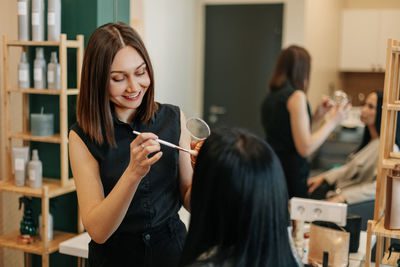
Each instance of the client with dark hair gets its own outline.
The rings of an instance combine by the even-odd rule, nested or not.
[[[183,250],[180,266],[250,266],[254,267],[299,266],[293,255],[287,228],[289,220],[288,207],[288,196],[284,174],[278,158],[268,144],[261,139],[243,130],[237,129],[221,129],[212,133],[201,148],[195,164],[191,198],[191,217],[188,234]]]

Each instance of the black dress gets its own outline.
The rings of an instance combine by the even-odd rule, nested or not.
[[[123,266],[173,267],[178,265],[186,234],[186,230],[177,213],[182,204],[179,191],[178,170],[178,150],[161,145],[163,155],[158,162],[153,165],[147,175],[142,179],[132,200],[124,218],[118,228],[104,244],[98,244],[92,240],[89,245],[89,265],[94,267]],[[159,108],[155,113],[151,124],[145,125],[134,120],[129,124],[121,122],[113,113],[114,131],[117,148],[112,148],[106,144],[100,145],[92,141],[90,137],[84,133],[77,123],[71,127],[80,137],[99,164],[100,174],[105,196],[109,194],[116,184],[130,162],[130,144],[136,136],[131,132],[135,130],[142,132],[151,132],[157,134],[159,138],[177,144],[179,143],[181,130],[180,125],[180,110],[176,106],[159,104]]]
[[[308,197],[307,193],[308,189],[307,184],[307,180],[309,172],[309,166],[306,158],[301,156],[297,151],[294,144],[290,122],[290,115],[287,109],[287,102],[289,98],[297,89],[292,86],[288,81],[282,87],[270,92],[263,101],[261,114],[262,122],[265,132],[267,142],[270,144],[276,153],[280,160],[285,174],[288,188],[289,198],[296,196],[297,197]],[[307,105],[307,111],[311,121],[311,114],[308,102]]]

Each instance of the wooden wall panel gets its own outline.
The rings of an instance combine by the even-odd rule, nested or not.
[[[341,81],[342,85],[341,89],[347,93],[347,94],[351,96],[352,100],[352,106],[359,106],[363,104],[363,101],[368,94],[374,90],[383,91],[384,81],[384,72],[367,72],[363,73],[357,72],[358,73],[352,72],[345,72],[340,74]]]

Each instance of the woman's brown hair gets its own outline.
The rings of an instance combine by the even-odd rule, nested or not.
[[[111,146],[116,147],[112,115],[110,104],[109,87],[111,66],[115,56],[120,49],[126,46],[130,46],[136,49],[145,61],[150,79],[150,85],[145,94],[135,116],[139,120],[146,124],[150,123],[158,105],[154,101],[154,74],[150,58],[142,40],[137,32],[127,24],[120,23],[108,23],[96,29],[92,34],[88,41],[83,61],[80,92],[78,97],[77,110],[77,120],[84,133],[88,134],[97,144],[103,144],[105,140]]]
[[[282,50],[278,56],[275,67],[270,80],[269,84],[269,88],[271,91],[279,89],[285,82],[289,81],[295,88],[300,89],[306,91],[305,85],[305,81],[309,81],[311,62],[311,58],[309,53],[303,48],[298,46],[292,45],[287,48]]]

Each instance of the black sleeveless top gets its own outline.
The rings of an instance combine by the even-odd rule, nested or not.
[[[178,150],[162,145],[161,146],[162,156],[158,162],[151,166],[150,170],[140,183],[124,218],[120,225],[113,235],[138,234],[151,230],[167,222],[170,217],[176,216],[181,204],[181,200],[179,191],[178,170]],[[159,107],[154,116],[151,124],[145,125],[134,120],[129,124],[119,121],[117,117],[113,114],[114,129],[115,139],[117,144],[116,148],[111,147],[107,144],[99,145],[91,139],[88,135],[84,133],[80,126],[76,123],[70,128],[77,133],[86,145],[93,157],[99,162],[100,174],[105,196],[109,194],[129,164],[130,158],[130,144],[136,136],[132,131],[147,132],[155,133],[159,138],[175,144],[179,144],[181,130],[180,119],[180,111],[178,107],[166,104],[158,104]]]
[[[301,156],[296,150],[292,133],[290,122],[290,115],[287,109],[287,102],[289,98],[297,89],[292,86],[288,81],[282,87],[270,92],[263,101],[261,113],[262,121],[267,141],[272,147],[280,159],[287,181],[289,196],[307,197],[308,188],[306,182],[308,177],[309,169],[307,159]],[[307,110],[311,123],[311,112],[308,102],[307,105]]]

